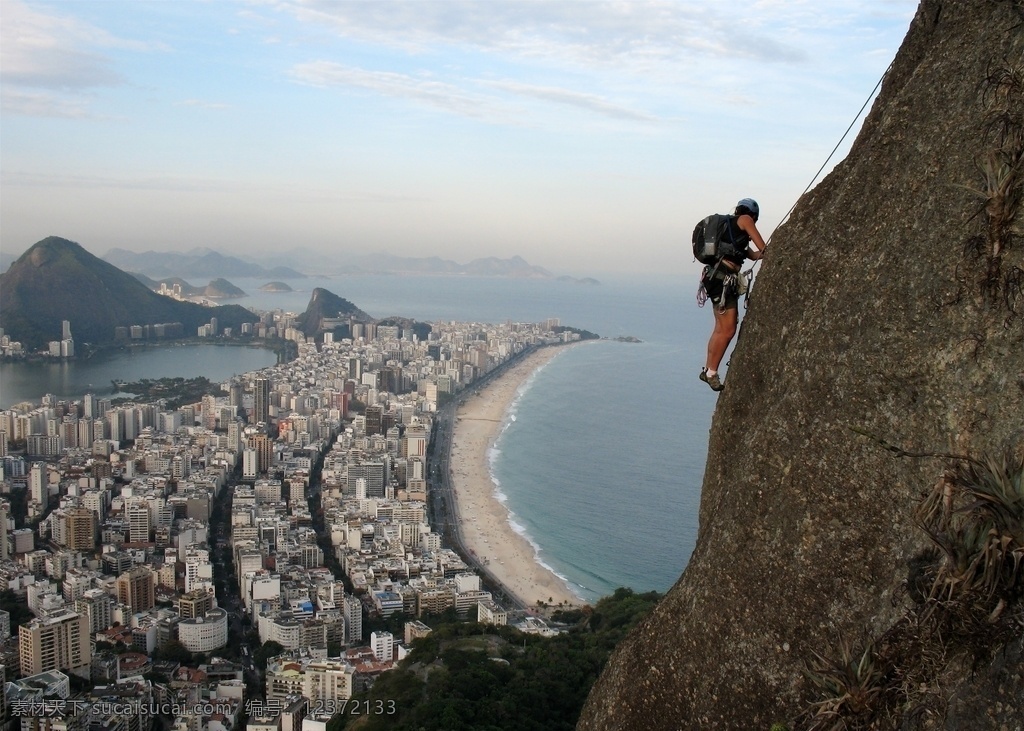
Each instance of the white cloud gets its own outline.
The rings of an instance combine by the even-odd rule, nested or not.
[[[86,118],[92,116],[83,99],[59,97],[47,92],[28,92],[4,88],[0,94],[0,106],[4,113],[35,117],[50,117],[74,119]]]
[[[469,117],[508,122],[512,119],[511,110],[496,97],[474,93],[454,84],[395,72],[366,70],[329,61],[317,61],[297,65],[289,72],[292,78],[301,83],[321,88],[345,88],[366,90],[385,96],[413,101],[447,112]],[[466,83],[477,83],[485,87],[519,96],[572,107],[615,119],[648,122],[660,121],[656,116],[615,103],[601,96],[554,87],[533,85],[509,80],[497,81],[492,80],[476,81],[470,80]]]
[[[758,24],[743,15],[744,4],[730,9],[729,5],[661,0],[626,2],[523,2],[519,0],[493,0],[485,3],[472,0],[398,0],[382,3],[336,0],[296,0],[278,5],[302,21],[331,29],[339,35],[415,52],[425,52],[439,45],[455,45],[474,50],[589,68],[595,65],[612,65],[639,73],[657,63],[685,64],[691,58],[709,55],[754,58],[763,61],[801,62],[806,56],[800,47],[759,33]]]
[[[211,102],[195,99],[186,99],[176,104],[176,106],[198,107],[205,109],[212,109],[216,110],[231,109],[231,104],[216,102]]]
[[[386,96],[413,100],[446,111],[470,117],[483,117],[489,114],[489,100],[472,95],[453,85],[393,72],[372,71],[328,61],[317,61],[294,66],[289,75],[299,82],[318,87],[345,87],[372,91]]]
[[[3,22],[0,26],[0,64],[4,83],[28,87],[72,90],[101,86],[110,86],[124,83],[123,77],[113,69],[110,59],[93,49],[113,48],[137,50],[146,50],[147,44],[118,38],[103,30],[68,15],[48,14],[35,10],[19,0],[0,0]]]
[[[594,94],[582,93],[559,88],[533,85],[508,80],[485,82],[489,86],[516,94],[541,100],[583,109],[616,119],[650,122],[660,121],[658,117],[620,105]]]

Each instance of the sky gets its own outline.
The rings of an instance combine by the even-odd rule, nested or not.
[[[760,229],[767,238],[814,178],[892,61],[916,12],[917,0],[634,0],[629,2],[464,0],[0,0],[0,252],[17,255],[48,235],[63,236],[101,256],[112,248],[183,252],[202,247],[250,258],[301,249],[296,268],[313,269],[316,258],[380,252],[406,256],[438,256],[462,263],[481,257],[519,257],[558,274],[661,273],[693,267],[689,241],[696,221],[713,212],[730,212],[739,198],[754,197],[761,205]],[[860,126],[859,121],[825,171],[841,160]]]

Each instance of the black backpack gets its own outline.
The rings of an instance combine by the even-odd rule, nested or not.
[[[727,214],[712,214],[699,221],[693,232],[692,242],[694,258],[699,262],[706,265],[715,265],[723,258],[735,258],[738,252],[738,248],[732,239],[731,226],[731,221],[734,217]]]

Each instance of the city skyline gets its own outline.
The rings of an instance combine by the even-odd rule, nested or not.
[[[47,2],[3,1],[2,119],[5,138],[0,166],[4,225],[0,249],[15,256],[49,234],[72,238],[100,257],[111,248],[182,251],[204,246],[228,253],[264,253],[294,248],[331,255],[379,251],[406,256],[441,256],[463,263],[482,256],[521,257],[557,273],[645,272],[690,266],[687,242],[694,221],[750,195],[761,201],[765,234],[772,231],[824,162],[896,53],[917,4],[908,0],[880,0],[857,4],[640,2],[633,3],[419,2],[359,3],[306,1],[193,3]],[[852,133],[829,167],[849,149]]]

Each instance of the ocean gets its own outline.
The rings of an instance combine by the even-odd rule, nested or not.
[[[258,296],[266,306],[304,310],[313,286],[325,287],[376,317],[398,314],[419,319],[491,322],[560,319],[561,324],[588,330],[606,338],[634,336],[643,342],[631,343],[603,340],[568,348],[522,385],[489,460],[499,496],[510,510],[513,526],[535,546],[539,561],[565,579],[579,596],[591,602],[623,586],[639,591],[667,591],[681,575],[696,542],[699,503],[711,418],[717,397],[698,377],[713,322],[710,306],[701,309],[696,305],[697,271],[661,277],[602,279],[600,286],[545,280],[365,275],[318,281],[289,282],[307,291]]]
[[[601,280],[600,286],[553,280],[369,275],[289,281],[298,292],[265,294],[256,288],[264,281],[231,279],[251,296],[230,302],[258,309],[305,310],[313,287],[324,287],[376,317],[399,315],[427,321],[535,322],[558,317],[562,324],[595,332],[604,338],[634,336],[640,343],[601,340],[566,349],[521,386],[490,459],[499,494],[511,511],[513,524],[537,548],[539,560],[565,579],[582,598],[593,601],[623,586],[639,591],[667,591],[683,571],[696,540],[699,500],[711,418],[717,396],[698,378],[712,324],[711,310],[695,305],[696,273],[638,279]],[[201,356],[181,365],[183,372],[168,375],[219,377]]]

